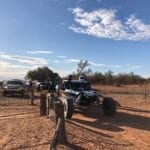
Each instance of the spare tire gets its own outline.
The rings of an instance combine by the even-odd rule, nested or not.
[[[73,100],[68,98],[69,99],[65,99],[64,102],[64,117],[67,119],[71,119],[71,118],[73,114],[73,108],[74,110],[73,105]]]
[[[113,116],[115,114],[116,110],[116,106],[115,102],[112,98],[108,97],[106,97],[103,99],[102,106],[102,107],[104,115],[109,116]]]

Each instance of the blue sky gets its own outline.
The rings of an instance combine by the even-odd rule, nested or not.
[[[149,59],[150,53],[150,1],[148,0],[104,0],[23,0],[25,1],[17,0],[0,0],[0,79],[17,78],[23,78],[27,71],[43,65],[49,66],[52,69],[57,72],[62,76],[69,74],[76,70],[77,63],[81,60],[88,60],[91,65],[90,66],[93,71],[107,72],[108,70],[112,70],[115,74],[121,72],[134,72],[148,78],[150,75],[149,67],[150,63]]]

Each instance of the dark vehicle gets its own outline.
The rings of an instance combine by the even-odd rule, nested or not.
[[[40,90],[48,90],[52,87],[51,86],[50,82],[43,82],[41,83],[40,84]]]
[[[32,81],[28,81],[26,79],[23,83],[24,93],[28,96],[31,90],[33,89],[33,85]]]
[[[40,85],[40,90],[44,90],[53,91],[55,90],[55,84],[52,82],[44,82],[40,83],[39,87]]]
[[[70,119],[72,117],[74,108],[78,107],[79,106],[88,106],[92,103],[94,103],[98,106],[102,105],[103,113],[108,116],[113,116],[115,113],[116,109],[116,105],[114,101],[111,97],[104,97],[103,95],[99,94],[94,90],[91,87],[90,83],[87,81],[83,79],[83,77],[78,80],[64,80],[61,86],[62,87],[57,87],[57,93],[59,93],[59,99],[63,102],[64,106],[64,116],[68,119]],[[54,99],[51,97],[49,97],[47,102],[49,106],[52,106],[54,102]]]
[[[24,96],[24,91],[25,93],[23,81],[19,80],[12,80],[4,82],[3,87],[3,94],[4,96],[9,95],[13,95],[18,94],[22,96]]]

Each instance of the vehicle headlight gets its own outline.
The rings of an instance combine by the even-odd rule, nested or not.
[[[79,95],[80,93],[81,92],[76,92],[76,95]]]

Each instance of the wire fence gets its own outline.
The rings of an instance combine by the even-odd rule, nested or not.
[[[33,101],[33,96],[31,92],[30,93],[28,96],[23,97],[19,95],[10,95],[4,96],[3,97],[2,92],[0,92],[0,140],[0,149],[19,149],[20,149],[28,146],[30,142],[30,139],[29,141],[31,135],[32,125],[33,120],[37,120],[36,119],[37,114],[39,114],[39,102],[37,101],[34,102],[34,106],[33,103],[31,106],[31,97]]]
[[[28,98],[23,98],[19,96],[3,97],[1,95],[0,100],[0,117],[5,117],[9,116],[22,114],[28,112],[28,113],[32,112],[32,111],[31,107],[29,107],[31,102],[30,103],[30,99]],[[31,111],[28,110],[30,110],[31,108]]]
[[[92,148],[94,144],[97,149],[109,149],[110,147],[116,149],[121,149],[125,146],[127,146],[131,143],[125,142],[127,143],[121,141],[117,142],[112,139],[105,134],[101,134],[78,124],[74,121],[64,120],[63,115],[63,110],[59,103],[59,110],[56,105],[50,101],[46,101],[46,107],[46,114],[48,118],[40,117],[40,98],[35,99],[33,100],[33,95],[28,97],[24,98],[17,96],[11,96],[6,97],[0,96],[0,149],[50,149],[56,149],[57,147],[60,149],[65,149],[66,146],[72,149],[83,149],[78,145],[82,145],[86,149]],[[143,99],[148,100],[150,97],[150,85],[144,85],[141,93],[138,93]],[[55,99],[54,95],[49,95],[51,99]],[[59,146],[65,142],[65,146],[64,146]],[[31,98],[33,101],[33,105],[31,102]],[[8,137],[5,137],[7,133]],[[45,99],[48,100],[48,97]],[[135,93],[131,94],[134,95]],[[102,144],[105,143],[105,145]]]

